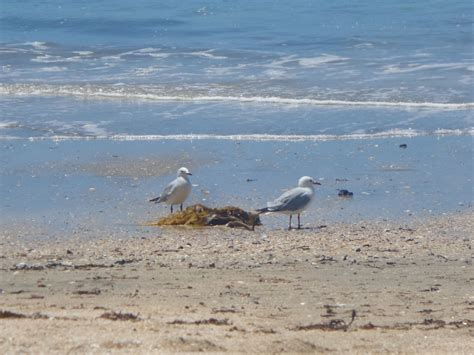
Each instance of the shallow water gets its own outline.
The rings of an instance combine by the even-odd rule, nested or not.
[[[174,177],[176,168],[186,164],[192,171],[193,194],[187,204],[202,203],[212,206],[235,205],[248,209],[261,207],[287,189],[293,187],[301,175],[312,175],[323,184],[317,188],[317,200],[303,216],[303,221],[309,228],[336,221],[356,221],[370,219],[402,220],[472,208],[472,137],[457,137],[427,137],[311,142],[271,142],[198,140],[194,141],[117,141],[103,140],[81,141],[30,141],[16,140],[3,143],[1,157],[2,169],[2,222],[30,221],[66,231],[78,230],[82,228],[134,228],[169,212],[168,206],[151,204],[146,201],[160,193],[164,185]],[[270,228],[286,227],[287,216],[263,216],[264,224]],[[337,197],[338,189],[348,189],[354,193],[352,200]],[[407,148],[399,148],[400,144],[407,144]]]

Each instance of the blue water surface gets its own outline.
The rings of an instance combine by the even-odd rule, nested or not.
[[[161,93],[181,96],[218,95],[237,97],[241,95],[362,101],[472,103],[472,41],[472,3],[464,0],[450,1],[427,0],[405,3],[393,0],[377,2],[371,1],[204,1],[200,2],[154,1],[121,1],[117,2],[87,1],[64,2],[54,1],[6,1],[1,4],[1,54],[3,69],[0,79],[3,83],[68,84],[82,85],[89,83],[132,86],[147,84],[161,89]]]

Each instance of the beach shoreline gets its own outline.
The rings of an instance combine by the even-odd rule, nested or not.
[[[472,243],[474,238],[473,173],[474,126],[472,0],[404,2],[396,1],[337,2],[159,1],[85,1],[73,2],[2,1],[0,96],[0,354],[102,354],[113,353],[136,354],[188,352],[319,353],[474,354]],[[203,205],[209,208],[237,207],[247,212],[261,211],[261,223],[253,231],[222,227],[157,227],[155,222],[169,216],[171,199],[154,204],[182,166],[192,173],[186,199],[177,198],[175,208]],[[310,176],[317,187],[303,213],[292,219],[304,228],[288,231],[288,216],[262,211],[270,202],[294,188],[301,177]]]
[[[472,245],[474,225],[473,210],[462,213],[428,218],[408,223],[378,221],[349,224],[337,223],[318,228],[289,231],[259,228],[254,232],[222,228],[167,228],[135,233],[126,238],[111,234],[85,239],[80,236],[31,241],[23,240],[19,234],[4,231],[1,239],[0,272],[2,281],[0,316],[0,349],[2,353],[89,353],[212,352],[228,352],[395,353],[470,353],[474,350],[471,340],[474,332],[472,281]]]

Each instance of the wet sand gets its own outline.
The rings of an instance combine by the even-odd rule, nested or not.
[[[218,227],[197,229],[169,228],[132,233],[128,236],[107,234],[86,238],[80,234],[66,238],[26,238],[23,230],[3,230],[0,242],[1,303],[0,308],[0,353],[151,353],[196,351],[221,352],[399,353],[474,353],[474,309],[472,251],[474,212],[465,213],[404,223],[377,222],[350,224],[330,224],[319,228],[291,231],[258,229],[253,232]]]
[[[473,179],[472,140],[470,136],[448,137],[426,137],[377,139],[373,140],[341,140],[321,142],[222,141],[216,140],[180,141],[123,141],[103,140],[71,141],[10,141],[0,148],[0,207],[2,214],[0,229],[13,223],[44,226],[49,226],[53,233],[67,236],[85,229],[117,230],[125,225],[141,225],[154,218],[166,215],[169,211],[168,206],[153,206],[147,201],[157,196],[168,183],[175,178],[177,168],[187,166],[192,173],[193,192],[186,205],[201,203],[211,207],[235,206],[248,210],[259,209],[288,189],[294,187],[301,176],[312,176],[323,184],[316,189],[316,201],[306,212],[303,222],[309,226],[343,221],[348,222],[386,218],[392,221],[462,211],[472,206],[471,188]],[[265,218],[263,222],[269,228],[283,228],[288,224],[285,219]],[[340,189],[346,189],[354,193],[353,199],[342,199],[337,196]],[[406,143],[408,148],[399,148]]]

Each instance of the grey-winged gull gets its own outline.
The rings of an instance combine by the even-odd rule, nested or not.
[[[182,211],[183,207],[183,203],[191,193],[192,187],[191,183],[188,176],[193,174],[191,174],[186,167],[181,167],[177,172],[177,178],[167,185],[159,197],[154,198],[148,201],[150,202],[161,203],[163,202],[171,206],[171,213],[173,213],[173,205],[180,204],[180,210]]]
[[[299,179],[297,187],[287,191],[273,201],[267,203],[267,207],[256,210],[260,213],[276,212],[289,215],[289,225],[288,229],[291,229],[292,214],[297,214],[298,218],[298,229],[301,229],[300,218],[300,213],[308,207],[314,196],[314,185],[322,185],[311,177],[304,176]]]

